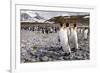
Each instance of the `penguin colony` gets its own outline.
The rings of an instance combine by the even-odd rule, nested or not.
[[[80,33],[83,33],[83,36],[85,40],[88,39],[88,29],[86,28],[84,30],[80,29],[80,30],[77,29],[77,24],[75,23],[72,26],[69,26],[70,24],[69,23],[60,24],[59,37],[60,38],[60,44],[62,46],[63,51],[65,51],[66,53],[71,53],[71,51],[73,49],[75,50],[76,49],[76,50],[80,48],[78,47],[78,36],[77,33],[78,31],[80,31]],[[83,31],[83,32],[82,32]]]

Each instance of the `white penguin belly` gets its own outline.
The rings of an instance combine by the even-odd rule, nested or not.
[[[59,34],[60,36],[60,43],[63,49],[66,53],[70,52],[70,48],[68,42],[68,38],[66,30],[61,30]]]
[[[70,43],[70,47],[73,48],[77,48],[78,50],[78,41],[77,32],[75,30],[71,32]]]
[[[87,39],[88,35],[88,30],[84,30],[84,39]]]

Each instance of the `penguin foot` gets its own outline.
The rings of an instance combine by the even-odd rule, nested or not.
[[[72,53],[68,52],[70,53],[65,53],[64,56],[68,56]]]
[[[72,52],[76,52],[76,48],[72,48],[71,50]]]

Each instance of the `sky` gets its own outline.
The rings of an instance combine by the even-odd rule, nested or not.
[[[88,15],[90,13],[82,12],[62,12],[54,11],[56,12],[52,11],[40,11],[28,10],[21,10],[21,13],[26,13],[30,15],[31,17],[35,17],[37,12],[40,16],[44,17],[44,19],[49,19],[53,17],[60,16],[66,16],[79,15]]]

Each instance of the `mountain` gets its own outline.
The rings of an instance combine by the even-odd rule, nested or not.
[[[39,13],[35,13],[35,16],[33,18],[30,14],[26,13],[21,13],[21,21],[25,21],[34,22],[42,22],[42,23],[46,21],[44,18],[45,17],[40,16]]]
[[[21,16],[21,21],[26,21],[32,18],[31,17],[30,15],[26,13],[22,13]]]
[[[90,20],[89,15],[74,15],[72,16],[60,16],[54,17],[48,20],[50,22],[58,23],[62,23],[62,24],[66,22],[73,23],[77,23],[75,22],[80,23],[81,23],[85,25],[89,25],[89,18]]]
[[[40,17],[39,13],[36,12],[35,14],[37,15],[33,18],[39,19],[40,20],[45,18],[41,16]]]

